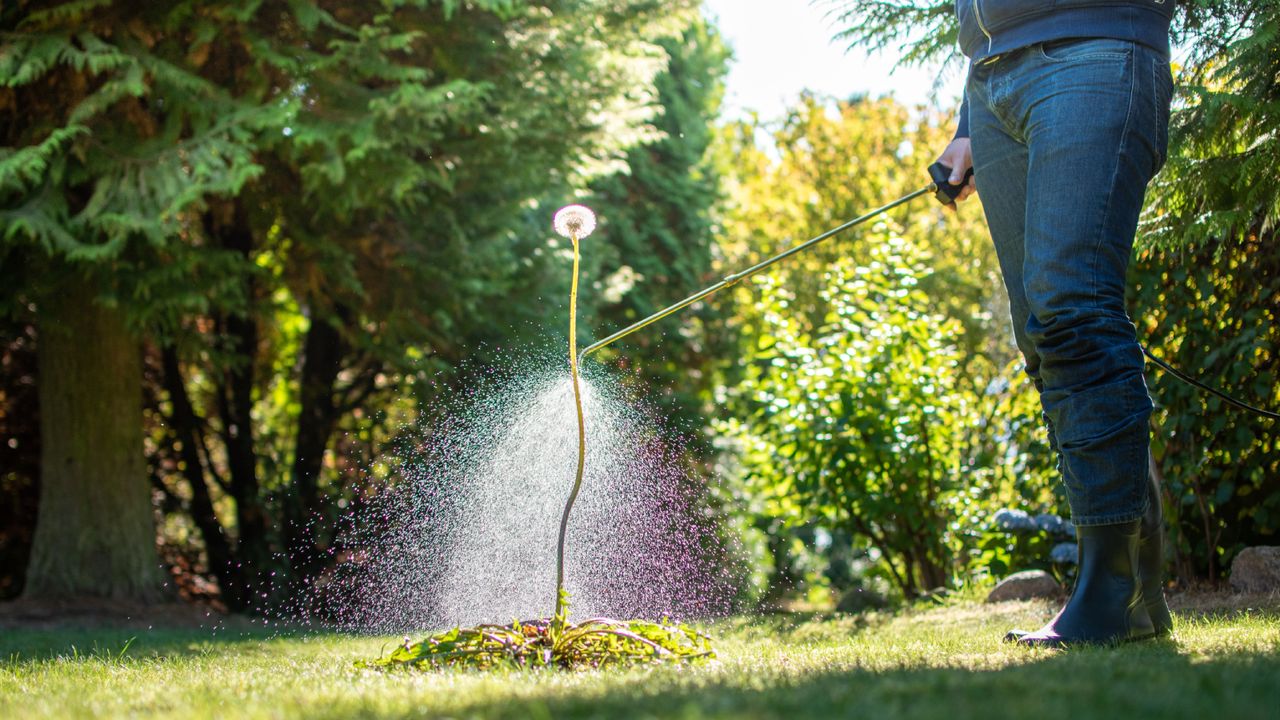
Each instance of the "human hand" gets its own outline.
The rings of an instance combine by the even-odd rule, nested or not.
[[[953,140],[939,157],[937,161],[951,168],[951,175],[948,182],[954,185],[960,184],[963,180],[965,175],[972,166],[971,142],[969,138],[961,137]],[[977,193],[976,180],[971,176],[956,198],[957,202],[965,200],[971,195]]]

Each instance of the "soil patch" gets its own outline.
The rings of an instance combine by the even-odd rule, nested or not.
[[[1167,594],[1167,599],[1171,610],[1178,614],[1207,616],[1231,615],[1240,613],[1260,611],[1269,612],[1280,612],[1280,592],[1264,593],[1241,593],[1228,590],[1204,589],[1196,589],[1183,592]]]

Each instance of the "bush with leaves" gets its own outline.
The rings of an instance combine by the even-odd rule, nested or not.
[[[969,466],[961,473],[979,487],[994,483],[1004,490],[969,497],[973,518],[958,529],[937,526],[935,533],[981,533],[982,519],[1002,507],[1018,507],[1035,513],[1059,510],[1051,479],[1053,457],[1046,444],[1035,395],[1019,370],[1020,361],[1007,322],[1007,306],[992,247],[977,205],[970,203],[954,214],[923,198],[886,214],[891,231],[857,228],[770,270],[771,283],[788,293],[784,315],[795,324],[795,335],[819,337],[833,309],[825,294],[831,289],[830,269],[851,260],[863,264],[890,235],[902,238],[929,271],[916,273],[910,312],[947,321],[956,362],[945,370],[957,393],[989,402],[980,411],[991,422],[964,429],[971,434]],[[925,169],[950,136],[945,117],[904,106],[890,99],[853,98],[844,102],[805,94],[777,125],[755,121],[730,125],[721,143],[732,162],[721,247],[723,272],[743,267],[839,224],[927,182]],[[774,561],[772,599],[827,582],[837,592],[861,581],[869,566],[888,579],[887,567],[869,545],[866,534],[830,526],[825,516],[797,516],[798,508],[764,500],[730,482],[731,501],[750,521],[746,536]],[[735,311],[719,331],[738,343],[739,351],[721,369],[721,384],[736,389],[773,332],[772,305],[759,303],[758,287],[743,282],[734,293]],[[955,537],[949,551],[959,553],[958,566],[974,573],[1002,573],[1001,554],[979,549],[976,542]],[[757,471],[772,458],[761,454],[738,457],[726,452],[724,474],[731,478]],[[731,391],[722,395],[727,414],[741,417],[755,409],[734,404]],[[824,556],[824,579],[809,583],[816,562],[806,556],[815,551]],[[836,492],[830,504],[849,502]]]
[[[820,299],[828,311],[820,324],[805,332],[791,309],[794,294],[765,275],[755,313],[763,322],[756,335],[756,348],[745,364],[745,379],[725,400],[749,409],[742,421],[727,420],[722,428],[742,440],[749,491],[765,496],[775,517],[812,520],[849,532],[906,598],[957,585],[981,558],[968,541],[995,508],[1024,499],[1021,489],[1043,502],[1043,494],[1019,484],[1038,464],[1029,413],[1009,391],[1011,366],[974,392],[972,379],[962,376],[962,325],[932,312],[920,284],[928,276],[927,257],[887,225],[880,225],[860,262],[846,258],[835,261],[821,277]]]
[[[1187,2],[1179,34],[1189,50],[1188,62],[1179,69],[1168,164],[1153,185],[1132,277],[1131,303],[1147,345],[1176,366],[1252,404],[1273,409],[1280,407],[1280,214],[1280,134],[1280,4],[1267,1],[1199,0]],[[1240,411],[1163,373],[1149,381],[1157,412],[1153,416],[1153,469],[1163,477],[1176,574],[1184,580],[1220,578],[1237,551],[1248,545],[1275,545],[1280,534],[1280,443],[1276,439],[1277,422]]]
[[[1149,346],[1165,360],[1253,405],[1280,408],[1280,290],[1280,252],[1273,232],[1175,249],[1148,249],[1141,252],[1132,272],[1132,302],[1139,311],[1139,327]],[[1275,435],[1278,423],[1237,409],[1165,373],[1156,373],[1148,380],[1156,407],[1152,437],[1152,470],[1161,476],[1176,574],[1183,580],[1219,578],[1237,552],[1248,545],[1275,545],[1280,528],[1280,443]]]
[[[1280,339],[1276,331],[1280,254],[1276,231],[1280,224],[1280,137],[1274,130],[1280,123],[1280,4],[1270,0],[1178,0],[1172,31],[1175,49],[1186,61],[1177,70],[1167,165],[1153,182],[1138,236],[1129,303],[1143,342],[1176,365],[1257,405],[1280,406]],[[1177,575],[1184,580],[1219,579],[1236,551],[1249,544],[1275,544],[1280,525],[1280,448],[1274,439],[1274,422],[1238,412],[1168,376],[1155,371],[1147,376],[1157,411],[1152,415],[1154,471],[1162,477]],[[898,50],[905,65],[951,62],[957,67],[955,3],[949,0],[894,1],[827,0],[843,29],[838,35],[852,45]]]

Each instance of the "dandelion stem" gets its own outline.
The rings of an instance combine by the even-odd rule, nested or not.
[[[573,248],[573,262],[569,314],[569,359],[577,417],[578,439],[578,454],[575,481],[564,510],[559,530],[557,553],[557,589],[553,622],[563,622],[564,584],[564,550],[568,519],[581,487],[585,464],[585,425],[580,385],[576,347],[576,311],[580,254],[577,232],[572,232],[571,237]]]

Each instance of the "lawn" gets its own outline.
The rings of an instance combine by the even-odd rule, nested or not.
[[[369,718],[398,717],[509,718],[911,718],[975,718],[1082,719],[1099,717],[1244,719],[1280,717],[1280,613],[1273,602],[1252,608],[1179,613],[1178,640],[1071,652],[1031,651],[1003,645],[999,638],[1009,625],[1033,626],[1045,619],[1053,608],[1040,603],[956,604],[888,615],[824,618],[777,617],[725,620],[708,627],[717,639],[720,661],[706,668],[566,673],[385,672],[354,669],[353,661],[376,654],[395,639],[221,630],[0,630],[0,715],[6,718],[157,717]]]

